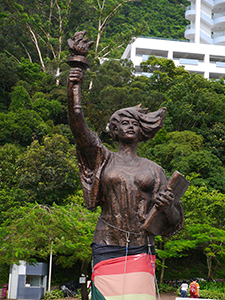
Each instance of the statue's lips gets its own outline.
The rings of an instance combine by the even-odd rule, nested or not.
[[[132,130],[130,130],[125,132],[128,134],[134,134],[136,133]]]

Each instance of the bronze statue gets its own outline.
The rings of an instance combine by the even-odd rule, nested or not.
[[[118,110],[110,117],[110,131],[113,138],[118,141],[118,152],[109,151],[101,142],[97,134],[90,130],[85,120],[81,105],[80,92],[80,85],[83,79],[85,67],[75,64],[75,67],[70,69],[67,88],[68,94],[68,105],[69,123],[76,142],[80,174],[86,207],[91,210],[99,206],[103,210],[96,226],[93,243],[99,245],[127,246],[129,242],[129,247],[149,245],[154,246],[154,232],[169,237],[183,228],[183,209],[179,198],[175,202],[172,188],[168,186],[168,180],[162,167],[151,161],[137,156],[136,151],[138,143],[153,138],[157,132],[163,125],[166,109],[161,107],[158,111],[148,113],[146,109],[142,109],[140,105]],[[78,36],[80,40],[75,43],[69,40],[68,45],[72,54],[85,57],[92,43],[83,38],[85,32],[80,32],[75,35],[74,41]],[[156,231],[150,229],[148,217],[153,210],[152,218]],[[74,56],[72,60],[76,60]]]

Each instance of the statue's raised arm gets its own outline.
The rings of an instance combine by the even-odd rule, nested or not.
[[[90,130],[85,120],[82,108],[81,101],[81,86],[84,76],[84,71],[88,68],[89,64],[86,58],[89,49],[93,44],[95,42],[88,42],[84,36],[86,31],[76,32],[73,38],[69,38],[67,42],[69,50],[71,54],[67,61],[71,68],[69,72],[67,88],[68,104],[68,112],[69,124],[72,132],[75,138],[78,150],[82,151],[85,161],[89,168],[91,169],[95,168],[93,160],[97,151],[94,146],[97,144],[96,135],[93,139],[93,134]]]

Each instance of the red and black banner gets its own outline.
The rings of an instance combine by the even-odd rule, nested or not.
[[[155,300],[155,254],[154,247],[149,248],[145,246],[140,247],[136,246],[132,246],[128,248],[120,246],[113,246],[94,244],[92,245],[93,257],[93,264],[94,266],[92,276],[92,300],[136,300]]]

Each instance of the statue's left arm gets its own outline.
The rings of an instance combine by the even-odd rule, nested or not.
[[[180,199],[177,201],[175,201],[174,195],[171,189],[167,187],[168,183],[168,179],[167,178],[164,170],[160,167],[158,176],[156,182],[156,186],[154,203],[154,207],[151,209],[156,212],[152,213],[155,217],[155,222],[156,226],[158,221],[159,223],[159,218],[164,219],[163,224],[160,230],[158,230],[158,234],[169,237],[173,235],[179,231],[183,228],[183,207]]]

